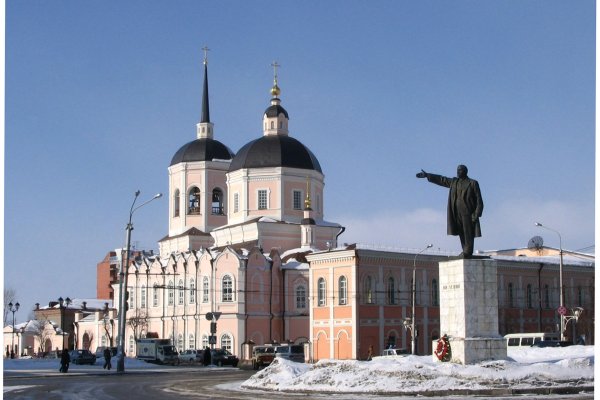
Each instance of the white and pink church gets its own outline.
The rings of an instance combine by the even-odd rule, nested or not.
[[[210,345],[225,348],[244,359],[248,359],[248,348],[255,344],[283,342],[305,343],[307,361],[329,358],[346,359],[365,359],[369,348],[378,353],[389,346],[411,348],[411,331],[406,329],[406,320],[415,317],[417,354],[431,354],[431,341],[440,338],[438,262],[448,260],[448,254],[414,251],[382,251],[340,244],[339,239],[346,228],[325,219],[324,174],[316,155],[291,134],[288,111],[282,106],[276,71],[270,101],[263,115],[263,132],[235,153],[216,139],[215,126],[210,120],[207,63],[205,57],[201,120],[196,127],[196,138],[177,149],[168,167],[169,185],[168,235],[158,241],[159,255],[141,253],[128,264],[128,302],[125,349],[128,356],[135,356],[135,340],[144,337],[170,338],[179,350],[202,348]],[[554,332],[558,329],[559,281],[559,250],[541,246],[537,248],[514,249],[489,253],[498,264],[499,328],[501,334],[520,332]],[[588,344],[594,344],[594,256],[564,252],[564,303],[568,308],[583,307],[586,313],[578,321],[567,324],[564,334],[572,340],[584,336]],[[94,350],[99,346],[115,344],[117,304],[104,310],[75,312],[69,344]],[[118,293],[119,285],[114,276],[98,282]],[[415,278],[415,316],[412,312],[413,271]],[[207,315],[218,315],[215,333]]]

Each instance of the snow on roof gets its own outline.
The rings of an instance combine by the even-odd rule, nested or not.
[[[295,259],[290,259],[289,261],[282,265],[282,269],[291,270],[308,270],[309,268],[309,264],[296,261]]]
[[[65,303],[66,309],[73,310],[82,310],[84,301],[86,304],[86,310],[94,311],[95,310],[102,310],[105,308],[105,304],[108,303],[108,308],[113,308],[113,300],[105,299],[87,299],[72,299],[70,304],[68,306]],[[40,309],[56,309],[61,308],[57,301],[53,306],[41,306]]]

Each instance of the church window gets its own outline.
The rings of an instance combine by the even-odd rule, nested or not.
[[[194,304],[195,303],[196,291],[195,283],[194,279],[191,279],[190,282],[189,301],[190,304]]]
[[[174,305],[174,285],[172,281],[169,281],[168,286],[168,305]]]
[[[232,352],[233,345],[233,341],[232,337],[228,334],[223,334],[221,337],[221,348],[230,352]]]
[[[233,202],[234,200],[234,213],[240,212],[239,211],[239,195],[238,193],[234,193]]]
[[[326,304],[326,283],[324,278],[319,278],[318,281],[318,306],[325,306]]]
[[[200,189],[197,187],[193,187],[190,189],[189,196],[189,203],[188,214],[193,215],[199,215],[200,213]]]
[[[174,194],[173,204],[174,206],[174,217],[178,217],[180,214],[180,191],[177,189]]]
[[[157,286],[155,284],[153,287],[153,307],[158,307],[159,299],[159,290]]]
[[[294,190],[293,193],[293,209],[296,210],[301,210],[302,208],[302,192],[299,190]]]
[[[144,308],[146,307],[146,286],[144,285],[142,285],[141,290],[141,298],[140,296],[141,307]]]
[[[215,215],[224,215],[223,200],[223,192],[220,188],[215,188],[212,193],[212,214]]]
[[[193,333],[190,333],[188,337],[188,348],[191,349],[195,349],[195,337]]]
[[[274,121],[271,121],[270,124],[270,128],[273,129],[274,129]]]
[[[179,305],[183,305],[184,303],[184,293],[185,293],[183,280],[180,280],[178,286],[178,303]]]
[[[264,210],[268,208],[268,203],[267,190],[261,189],[262,190],[258,190],[258,209],[260,210]]]
[[[282,129],[283,127],[283,122],[280,121],[279,124],[279,128]]]
[[[233,281],[230,275],[225,275],[222,280],[222,301],[225,302],[231,302],[234,300],[233,295]]]
[[[209,300],[209,280],[207,276],[203,277],[203,284],[202,288],[203,292],[202,302],[206,304]]]
[[[180,333],[179,332],[177,339],[177,343],[178,351],[181,352],[184,350],[184,344],[183,335]]]
[[[306,290],[305,286],[301,285],[296,288],[296,308],[298,309],[302,309],[306,308]]]
[[[338,288],[339,292],[338,297],[339,295],[339,305],[346,305],[347,303],[347,279],[344,275],[339,278],[338,284]]]
[[[209,346],[209,340],[207,335],[202,335],[202,348],[205,348]]]
[[[389,277],[388,279],[387,290],[387,300],[388,304],[392,305],[396,304],[396,300],[395,291],[396,293],[395,285],[395,281],[393,277]]]

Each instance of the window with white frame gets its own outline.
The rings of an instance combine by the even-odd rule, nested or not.
[[[325,306],[326,304],[326,284],[325,279],[321,277],[321,278],[318,279],[318,306]]]
[[[133,287],[129,287],[127,291],[128,296],[128,309],[131,310],[135,308],[134,295],[135,291]]]
[[[190,333],[188,337],[188,349],[195,349],[195,337],[193,333]]]
[[[209,278],[205,276],[204,278],[203,276],[203,288],[202,286],[203,293],[202,302],[205,303],[209,302]]]
[[[155,284],[153,287],[153,307],[158,307],[159,299],[159,289]]]
[[[174,217],[179,217],[180,213],[180,191],[177,189],[174,194],[173,204],[174,206]]]
[[[207,335],[202,335],[202,347],[203,349],[207,347],[209,347],[209,339]]]
[[[183,280],[180,280],[178,286],[178,303],[179,305],[183,305],[184,303],[184,297],[185,293]]]
[[[182,334],[180,333],[179,332],[177,339],[177,347],[179,352],[183,351],[184,349],[184,339]]]
[[[141,307],[144,308],[146,307],[146,286],[144,285],[142,285],[141,290],[141,297],[140,301],[141,303]]]
[[[189,192],[188,199],[188,214],[191,215],[199,215],[200,213],[200,199],[201,193],[199,188],[197,187],[192,187]]]
[[[233,280],[230,275],[225,275],[222,279],[222,302],[232,302],[233,300]]]
[[[195,280],[191,278],[190,282],[189,301],[190,304],[194,304],[195,303],[196,291],[195,284]]]
[[[296,308],[299,309],[305,309],[306,307],[306,289],[304,285],[298,285],[296,289]]]
[[[262,190],[258,190],[258,209],[260,210],[264,210],[268,208],[268,191],[264,189],[260,189]]]
[[[293,209],[296,210],[301,210],[302,208],[302,192],[299,190],[293,190]]]
[[[170,306],[174,305],[174,285],[172,281],[169,281],[168,286],[168,305]]]
[[[347,279],[345,276],[341,276],[338,281],[338,289],[339,305],[346,305],[347,303]]]
[[[373,286],[372,277],[368,275],[365,279],[364,284],[364,295],[365,303],[369,304],[373,304],[374,302],[373,289],[372,284]]]
[[[233,200],[234,205],[233,203],[234,213],[240,212],[239,211],[239,195],[238,193],[234,193]]]
[[[135,344],[135,340],[133,335],[130,335],[129,338],[129,353],[130,355],[134,354]]]
[[[221,337],[221,348],[226,350],[230,352],[232,352],[233,346],[233,341],[232,337],[228,334],[223,334]]]

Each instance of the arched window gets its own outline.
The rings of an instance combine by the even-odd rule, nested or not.
[[[141,290],[141,297],[140,295],[141,301],[141,306],[142,308],[146,308],[146,286],[144,285],[142,285]]]
[[[438,283],[436,279],[432,279],[431,291],[432,305],[435,306],[439,306],[439,290]]]
[[[545,308],[549,309],[550,307],[550,291],[549,286],[547,283],[544,287],[544,304]]]
[[[510,308],[514,307],[514,300],[513,285],[514,284],[510,283],[508,285],[508,303]]]
[[[199,215],[200,213],[200,189],[197,187],[192,187],[189,192],[189,201],[188,214],[191,215]]]
[[[339,295],[338,293],[339,300],[339,304],[342,305],[346,305],[347,303],[347,280],[345,276],[341,276],[339,279],[338,284]]]
[[[204,278],[203,276],[203,288],[202,286],[203,293],[202,302],[205,303],[209,302],[209,278],[205,276]]]
[[[153,290],[153,307],[158,307],[159,299],[159,288],[154,283]]]
[[[134,349],[135,351],[135,340],[133,335],[130,335],[129,338],[129,347],[128,354],[131,355],[135,354]]]
[[[188,349],[195,349],[195,337],[193,333],[190,333],[188,339]]]
[[[235,213],[239,212],[239,195],[238,193],[234,193],[233,199],[234,207],[234,213]]]
[[[270,124],[270,128],[273,129],[274,129],[274,121],[271,121]]]
[[[387,292],[386,290],[387,298],[387,303],[391,305],[392,305],[396,304],[395,291],[396,293],[395,285],[395,281],[393,277],[389,277],[387,283]]]
[[[372,284],[372,280],[371,276],[367,276],[365,279],[364,284],[364,298],[366,303],[368,304],[372,304],[374,303],[373,292]]]
[[[180,191],[177,189],[174,194],[173,202],[174,208],[174,217],[178,217],[180,214]]]
[[[226,350],[232,353],[233,345],[233,341],[232,337],[228,334],[223,334],[221,337],[221,348]]]
[[[305,309],[306,307],[306,290],[305,286],[301,285],[299,285],[296,289],[296,308],[299,309]]]
[[[220,188],[215,188],[212,193],[212,214],[215,215],[224,215],[223,200],[223,192]]]
[[[183,335],[180,333],[179,332],[177,339],[177,347],[179,352],[183,351],[184,349],[184,342]]]
[[[318,281],[318,306],[325,306],[326,304],[326,283],[324,278],[319,278]]]
[[[202,335],[202,348],[210,347],[209,346],[209,339],[207,335]]]
[[[172,306],[173,304],[174,306],[174,285],[172,281],[169,281],[168,286],[168,305]]]
[[[526,288],[526,294],[527,308],[533,308],[532,295],[532,285],[530,284],[528,284]]]
[[[195,302],[196,293],[195,284],[195,280],[191,278],[190,282],[189,301],[190,304],[194,304]]]
[[[184,303],[184,295],[185,293],[183,280],[179,280],[178,289],[178,303],[179,305],[183,305]]]
[[[231,302],[234,300],[233,293],[233,281],[231,277],[232,276],[226,275],[222,278],[222,302]]]

